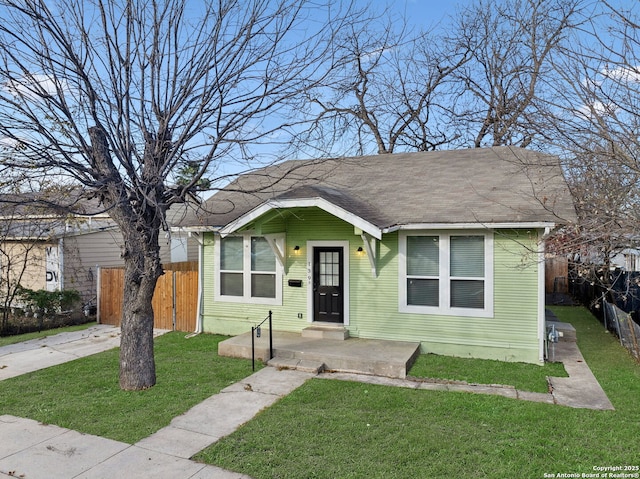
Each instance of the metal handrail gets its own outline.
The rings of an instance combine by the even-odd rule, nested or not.
[[[268,319],[269,323],[269,360],[273,359],[273,352],[272,319],[272,311],[270,310],[267,317],[261,322],[256,326],[252,326],[251,330],[252,342],[251,340],[252,348],[252,370],[255,371],[255,337],[261,337],[261,327]]]

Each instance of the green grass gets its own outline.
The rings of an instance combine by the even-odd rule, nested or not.
[[[501,361],[458,358],[428,354],[420,356],[409,372],[410,376],[421,378],[432,378],[450,380],[465,381],[469,383],[510,385],[520,390],[547,393],[548,387],[547,376],[558,377],[568,377],[562,363],[547,363],[542,366],[522,363],[510,363]]]
[[[67,332],[83,330],[95,325],[95,322],[89,322],[89,323],[46,330],[39,332],[35,332],[9,336],[0,336],[0,347],[17,343],[33,339],[39,339],[58,334],[62,332]]]
[[[134,443],[167,425],[175,417],[227,386],[251,374],[251,361],[217,356],[217,343],[226,338],[222,336],[201,335],[186,339],[184,333],[175,332],[166,334],[156,339],[155,349],[157,384],[146,391],[126,392],[119,389],[118,382],[119,348],[0,382],[0,413],[23,417],[129,443]]]
[[[402,478],[425,477],[496,478],[542,478],[546,474],[594,474],[593,466],[640,466],[638,439],[640,432],[640,368],[612,336],[583,308],[553,308],[560,320],[572,323],[576,328],[581,351],[615,407],[616,411],[594,411],[485,395],[405,389],[329,380],[310,381],[259,415],[240,429],[199,454],[198,460],[260,478]],[[507,383],[509,379],[497,378],[490,382]]]

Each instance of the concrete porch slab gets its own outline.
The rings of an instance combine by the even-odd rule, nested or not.
[[[416,342],[388,341],[357,338],[350,338],[342,340],[310,338],[296,333],[273,331],[273,357],[278,359],[275,364],[291,364],[294,369],[297,360],[302,364],[320,363],[324,365],[323,370],[357,373],[397,378],[405,378],[408,370],[420,353],[420,344]],[[251,341],[251,333],[249,332],[221,342],[217,352],[222,356],[248,358],[252,358]],[[263,330],[261,338],[255,338],[255,359],[265,361],[269,360],[269,334]],[[287,362],[282,360],[292,360]]]

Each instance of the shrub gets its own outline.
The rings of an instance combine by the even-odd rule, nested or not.
[[[74,304],[80,300],[80,296],[79,292],[75,290],[47,291],[42,289],[38,290],[33,290],[21,287],[19,293],[19,298],[23,301],[25,309],[30,310],[35,314],[40,315],[50,315],[57,314],[68,311],[72,308]]]

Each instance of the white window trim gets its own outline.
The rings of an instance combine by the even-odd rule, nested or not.
[[[222,295],[220,290],[221,286],[220,276],[221,272],[220,265],[221,236],[216,235],[214,242],[214,301],[226,302],[271,305],[282,305],[283,275],[283,268],[280,262],[276,259],[276,265],[275,270],[276,278],[275,280],[276,298],[251,297],[251,237],[263,237],[265,236],[248,233],[229,236],[243,237],[243,263],[244,267],[243,272],[243,296],[238,296]],[[282,251],[284,250],[285,239],[285,235],[271,235],[271,237]]]
[[[399,313],[412,313],[472,317],[493,317],[494,313],[494,245],[493,232],[484,230],[446,231],[423,230],[425,231],[399,231],[399,262],[398,269]],[[449,274],[450,250],[450,236],[483,236],[485,248],[485,273],[483,279],[485,283],[484,298],[484,309],[466,308],[455,308],[450,306],[450,278]],[[440,281],[439,298],[440,306],[436,307],[411,305],[407,304],[407,275],[406,264],[407,236],[438,236],[440,247],[439,277]]]

